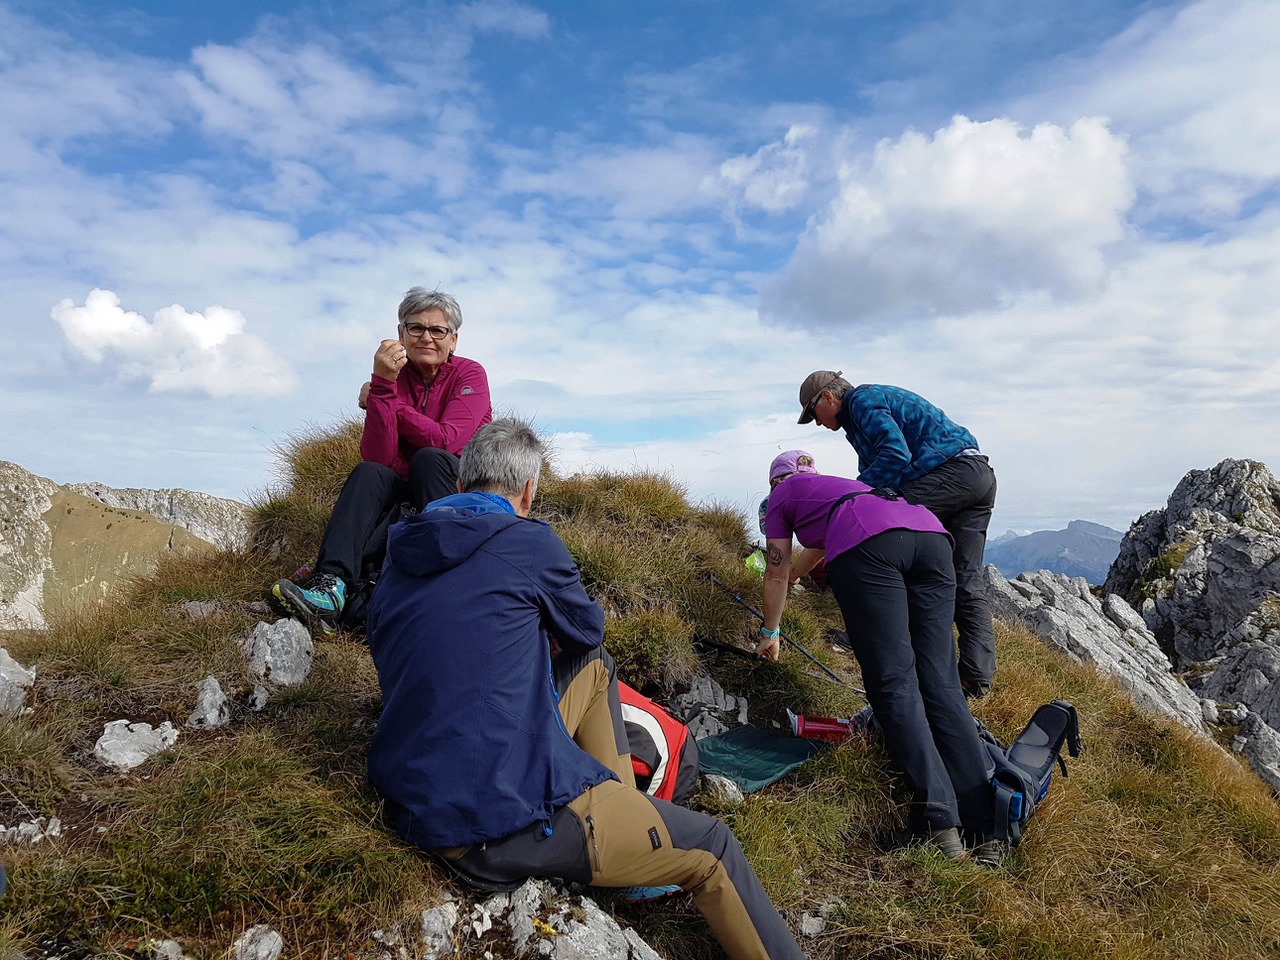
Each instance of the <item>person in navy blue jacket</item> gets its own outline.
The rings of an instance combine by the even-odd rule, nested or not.
[[[800,424],[815,422],[834,431],[842,429],[859,456],[858,480],[872,487],[897,491],[910,503],[923,504],[937,516],[954,541],[953,560],[956,579],[955,623],[958,631],[960,679],[967,696],[980,697],[987,693],[994,678],[996,659],[992,617],[983,579],[983,553],[996,495],[996,478],[974,435],[924,398],[901,387],[876,384],[850,385],[838,371],[819,370],[808,375],[799,389]]]
[[[367,630],[384,702],[368,755],[369,782],[384,796],[386,817],[405,841],[436,853],[462,880],[486,890],[511,889],[530,876],[553,877],[608,887],[666,887],[689,890],[719,943],[733,960],[789,960],[803,956],[727,826],[714,818],[649,796],[635,788],[612,659],[603,649],[603,610],[585,591],[569,551],[547,524],[529,518],[544,454],[538,435],[524,422],[502,418],[482,427],[462,451],[457,493],[432,502],[420,513],[391,527],[385,566],[369,605]]]

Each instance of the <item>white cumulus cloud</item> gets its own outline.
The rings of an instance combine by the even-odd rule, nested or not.
[[[931,137],[910,130],[895,141],[881,141],[872,154],[851,159],[840,172],[838,194],[823,214],[813,220],[779,281],[763,293],[762,313],[776,317],[807,316],[819,321],[891,320],[999,307],[1024,294],[1041,292],[1073,300],[1097,291],[1105,276],[1104,249],[1125,237],[1125,214],[1135,200],[1123,143],[1100,118],[1081,118],[1067,129],[1051,124],[1038,124],[1029,133],[1007,118],[978,122],[959,116]]]
[[[719,169],[719,179],[740,201],[743,206],[754,206],[772,214],[796,207],[801,202],[810,186],[806,142],[814,138],[817,132],[815,127],[805,124],[797,124],[790,127],[782,140],[764,145],[751,156],[737,156],[723,162]]]
[[[204,393],[215,397],[276,395],[291,392],[298,383],[288,362],[272,354],[264,341],[245,332],[246,318],[238,311],[214,305],[203,313],[189,312],[177,303],[160,309],[150,322],[136,312],[123,310],[118,296],[110,290],[93,289],[82,306],[67,298],[54,305],[50,317],[59,324],[71,349],[125,381],[145,383],[153,392]]]

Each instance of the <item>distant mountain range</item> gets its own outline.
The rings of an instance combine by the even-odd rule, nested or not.
[[[1042,570],[1083,578],[1091,584],[1103,584],[1112,563],[1118,554],[1123,534],[1106,526],[1082,520],[1074,520],[1063,530],[1021,534],[1011,531],[987,543],[984,559],[986,563],[995,565],[1002,575],[1009,579],[1023,572]]]

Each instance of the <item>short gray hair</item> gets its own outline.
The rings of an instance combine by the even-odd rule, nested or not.
[[[460,307],[455,298],[437,290],[429,290],[416,286],[406,292],[400,304],[398,312],[399,323],[404,324],[407,318],[429,309],[439,309],[444,315],[451,332],[457,333],[462,324],[462,315]]]
[[[514,418],[501,418],[481,427],[463,449],[460,459],[459,484],[463,492],[484,491],[508,497],[519,496],[530,479],[534,480],[534,492],[546,453],[546,446],[528,422]]]

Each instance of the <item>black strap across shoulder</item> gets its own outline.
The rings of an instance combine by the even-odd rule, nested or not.
[[[896,491],[885,488],[878,487],[867,490],[851,492],[842,496],[835,501],[829,510],[827,518],[828,523],[838,507],[846,502],[863,495],[870,494],[888,500],[897,500],[901,497]]]

